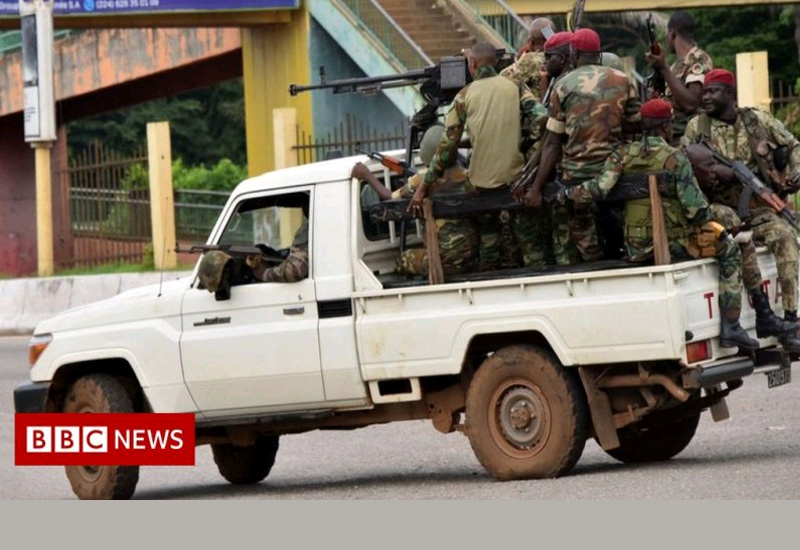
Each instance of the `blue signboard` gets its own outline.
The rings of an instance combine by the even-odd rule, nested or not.
[[[55,16],[74,15],[118,15],[138,13],[155,13],[209,11],[223,11],[297,8],[300,0],[54,0],[53,5]],[[19,16],[19,0],[0,0],[0,16]]]

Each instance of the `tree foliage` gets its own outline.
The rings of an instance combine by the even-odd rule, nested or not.
[[[73,122],[68,125],[68,142],[71,150],[80,150],[89,146],[94,141],[99,139],[114,150],[122,154],[131,154],[141,149],[146,142],[146,123],[157,121],[170,121],[173,157],[181,160],[188,166],[214,165],[222,159],[230,159],[235,165],[246,165],[243,92],[241,78],[214,87],[190,92],[171,98],[165,98],[131,107],[126,109]]]

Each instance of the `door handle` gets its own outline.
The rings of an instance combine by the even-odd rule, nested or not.
[[[288,307],[283,309],[283,313],[286,315],[299,315],[304,313],[304,306],[300,306],[296,307]]]

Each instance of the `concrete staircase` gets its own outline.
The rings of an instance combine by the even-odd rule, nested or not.
[[[438,62],[442,57],[460,54],[461,50],[478,42],[478,37],[474,36],[447,10],[443,8],[437,0],[377,0],[384,9],[398,24],[409,37],[420,47],[434,63]]]

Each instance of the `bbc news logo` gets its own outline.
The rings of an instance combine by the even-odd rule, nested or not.
[[[195,465],[195,420],[193,414],[144,414],[80,414],[40,414],[24,413],[15,415],[15,464],[19,466],[54,465],[78,466],[109,465]]]

